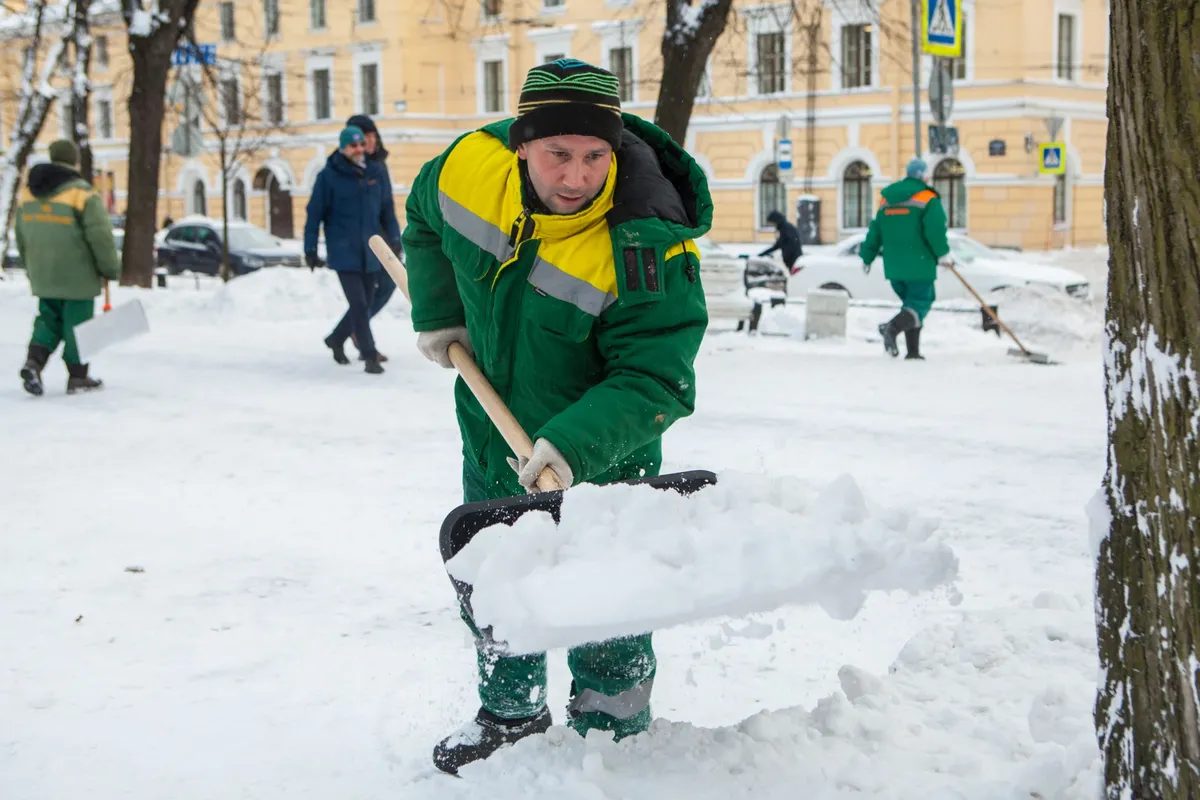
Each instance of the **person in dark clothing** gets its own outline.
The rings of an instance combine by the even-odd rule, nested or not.
[[[376,275],[383,267],[366,243],[372,235],[381,235],[396,252],[400,250],[400,232],[386,171],[381,165],[365,158],[365,135],[359,127],[347,126],[339,136],[339,150],[330,156],[325,167],[317,176],[307,208],[304,243],[306,261],[310,267],[323,265],[317,253],[318,234],[323,224],[327,243],[328,266],[337,273],[349,305],[348,311],[325,341],[338,364],[349,364],[343,347],[351,332],[355,335],[364,358],[366,373],[378,374],[383,372],[370,328],[369,311],[374,300]]]
[[[387,192],[391,194],[392,186],[386,162],[389,152],[384,146],[375,124],[369,116],[362,114],[350,116],[346,123],[347,126],[355,126],[363,130],[365,141],[365,150],[367,159],[382,166],[388,179]],[[396,289],[396,284],[386,270],[380,270],[376,274],[376,283],[374,299],[369,310],[369,317],[374,318],[388,302]],[[387,362],[387,357],[380,353],[378,358],[382,362]],[[396,253],[403,260],[402,250]],[[356,338],[352,335],[356,347],[359,347]],[[360,361],[363,358],[360,348]]]
[[[787,220],[783,213],[777,210],[769,213],[767,219],[777,228],[777,238],[774,244],[758,255],[767,256],[779,250],[784,262],[790,273],[795,274],[794,264],[802,254],[801,241],[797,228]]]

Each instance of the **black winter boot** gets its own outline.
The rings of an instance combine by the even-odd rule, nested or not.
[[[326,338],[324,342],[332,351],[335,362],[341,365],[348,365],[350,362],[344,351],[345,343],[336,343],[330,338]]]
[[[67,386],[67,394],[74,394],[80,392],[87,392],[102,389],[102,381],[88,377],[89,366],[85,364],[67,364],[69,376]]]
[[[44,386],[41,379],[41,373],[50,357],[50,350],[39,344],[31,343],[28,348],[26,362],[20,370],[19,374],[23,381],[24,390],[34,396],[40,396],[44,394]]]
[[[915,312],[907,308],[902,308],[899,313],[886,323],[880,325],[878,329],[882,337],[885,351],[894,358],[900,354],[896,339],[900,334],[920,326],[920,321]]]
[[[374,359],[364,359],[365,363],[364,370],[367,374],[381,374],[385,371],[380,362],[383,359],[376,358]]]
[[[549,710],[545,707],[538,715],[517,719],[503,719],[481,708],[473,721],[464,726],[436,746],[433,753],[434,764],[439,770],[451,774],[457,774],[458,769],[468,764],[486,759],[501,748],[533,735],[545,733],[553,724]]]
[[[924,356],[919,353],[919,343],[920,335],[922,328],[916,328],[905,331],[907,353],[904,360],[924,360]]]

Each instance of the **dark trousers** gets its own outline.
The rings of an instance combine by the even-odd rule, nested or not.
[[[359,351],[367,360],[375,360],[378,356],[370,326],[370,310],[375,297],[376,285],[376,277],[373,273],[359,272],[337,272],[340,282],[349,305],[349,309],[334,329],[329,338],[333,344],[343,345],[353,332]]]
[[[378,314],[390,299],[396,289],[396,283],[386,271],[382,270],[374,274],[376,281],[376,289],[374,298],[370,307],[369,316],[372,318]]]

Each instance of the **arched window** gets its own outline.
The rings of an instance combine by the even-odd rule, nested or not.
[[[860,161],[855,161],[844,170],[842,187],[843,197],[843,229],[856,229],[865,228],[870,225],[872,214],[872,193],[871,182],[872,174],[868,165]]]
[[[207,215],[207,207],[205,187],[203,181],[197,179],[193,185],[191,201],[191,213],[202,215]]]
[[[948,158],[938,162],[934,172],[934,187],[939,194],[947,216],[949,228],[967,228],[967,193],[965,185],[965,171],[961,163],[954,159]]]
[[[241,179],[237,179],[233,184],[232,197],[232,213],[234,218],[243,221],[247,220],[247,201],[245,184]]]
[[[780,182],[777,166],[772,163],[763,169],[759,181],[759,217],[758,224],[760,228],[773,227],[767,218],[771,212],[778,211],[787,216],[787,194],[785,185]]]

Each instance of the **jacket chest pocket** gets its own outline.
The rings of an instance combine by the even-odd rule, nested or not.
[[[525,315],[525,322],[560,339],[575,343],[583,343],[590,334],[596,318],[570,303],[550,296],[529,284],[526,289],[527,295],[524,305]]]

